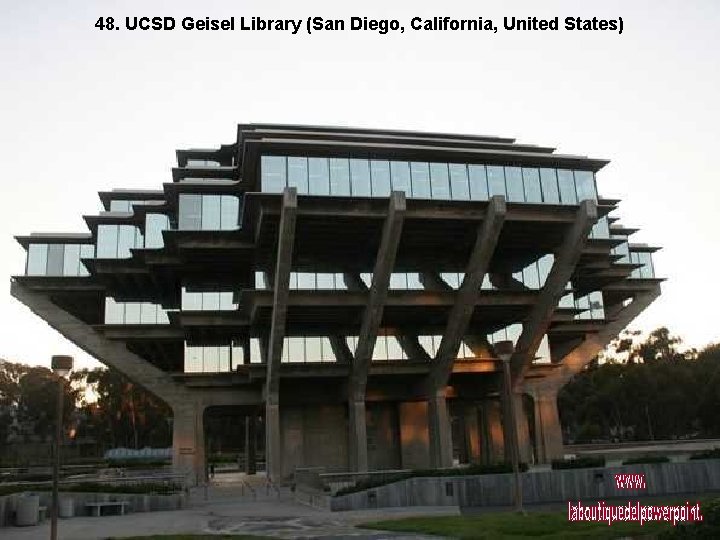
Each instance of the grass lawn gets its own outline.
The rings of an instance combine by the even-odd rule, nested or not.
[[[275,537],[248,535],[206,535],[184,534],[170,534],[168,535],[162,535],[140,536],[126,537],[118,538],[115,540],[271,540]]]
[[[474,516],[450,516],[411,518],[365,523],[362,527],[382,530],[431,534],[461,539],[488,539],[501,538],[505,539],[550,538],[615,538],[656,534],[671,527],[663,523],[647,523],[642,526],[638,523],[614,523],[610,527],[606,523],[568,522],[566,512],[529,512],[525,517],[508,511]]]

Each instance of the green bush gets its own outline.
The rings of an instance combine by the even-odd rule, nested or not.
[[[623,461],[623,465],[644,464],[668,463],[671,460],[666,456],[657,456],[649,455],[647,456],[642,456],[628,459]]]
[[[513,470],[511,463],[499,463],[486,465],[474,464],[467,467],[460,468],[440,469],[418,469],[410,471],[388,475],[381,478],[375,479],[360,480],[353,486],[349,486],[341,489],[336,492],[335,496],[339,496],[379,487],[402,480],[410,478],[443,477],[494,474],[511,473]],[[528,467],[526,463],[520,463],[520,472],[526,472]]]
[[[692,454],[689,459],[693,460],[702,459],[720,459],[720,448],[712,448],[714,449],[698,452]]]
[[[659,538],[664,539],[715,539],[720,538],[720,498],[711,500],[704,504],[700,509],[703,518],[703,522],[688,522],[679,524],[674,528],[660,535]]]
[[[564,459],[553,460],[550,467],[554,470],[583,468],[604,467],[605,465],[605,457],[580,457],[582,458]]]
[[[108,493],[141,494],[170,494],[182,491],[182,485],[171,483],[149,482],[138,484],[117,485],[113,484],[84,482],[76,484],[64,485],[60,485],[60,492]],[[46,484],[22,484],[24,485],[0,486],[0,496],[21,492],[39,492],[50,491],[51,486]]]

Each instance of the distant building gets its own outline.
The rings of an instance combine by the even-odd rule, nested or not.
[[[268,470],[273,480],[286,477],[299,467],[322,467],[332,470],[445,467],[458,463],[503,460],[510,426],[500,400],[500,366],[492,343],[513,340],[513,390],[519,405],[518,431],[523,461],[547,461],[562,454],[562,438],[556,403],[557,391],[659,295],[659,279],[655,278],[651,256],[654,248],[627,242],[632,232],[611,216],[619,201],[599,197],[594,175],[607,161],[554,153],[553,149],[497,137],[287,125],[239,125],[236,142],[211,150],[177,150],[178,165],[162,189],[100,192],[103,212],[85,217],[89,234],[33,234],[16,238],[27,251],[26,274],[12,279],[12,294],[74,343],[160,397],[173,409],[175,466],[205,475],[204,411],[222,406],[245,423],[248,440],[262,426]]]

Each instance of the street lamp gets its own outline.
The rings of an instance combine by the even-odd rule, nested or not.
[[[53,371],[58,377],[57,411],[56,424],[55,450],[53,464],[52,504],[51,521],[51,532],[50,536],[51,540],[57,540],[57,534],[59,507],[59,502],[58,487],[60,463],[60,449],[62,438],[64,390],[65,379],[69,374],[73,366],[73,357],[65,355],[53,355],[51,361],[51,367]]]
[[[511,374],[510,367],[510,360],[513,356],[514,346],[512,341],[501,341],[494,344],[494,349],[497,356],[501,360],[503,365],[504,397],[506,403],[509,420],[506,424],[510,431],[509,437],[511,461],[513,469],[514,481],[514,488],[513,493],[514,505],[517,512],[523,513],[522,494],[522,488],[519,467],[519,445],[518,441],[516,417],[515,402],[513,398]]]

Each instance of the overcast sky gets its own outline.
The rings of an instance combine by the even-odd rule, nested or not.
[[[10,276],[24,272],[24,252],[12,236],[37,231],[86,232],[82,216],[100,211],[97,191],[120,187],[157,189],[171,178],[175,148],[212,147],[233,142],[238,122],[310,123],[512,136],[523,142],[557,147],[561,151],[612,160],[597,176],[601,195],[622,199],[619,215],[625,225],[642,228],[631,240],[664,247],[655,257],[656,274],[667,278],[661,298],[632,325],[645,331],[664,324],[694,347],[720,340],[718,276],[720,265],[718,167],[720,112],[720,0],[582,2],[571,1],[399,2],[365,0],[348,9],[336,2],[222,1],[122,2],[1,0],[0,15],[0,358],[47,365],[51,354],[74,353],[85,367],[93,362],[9,295]],[[304,18],[310,16],[396,18],[407,25],[412,17],[489,18],[501,26],[503,16],[623,18],[624,32],[411,32],[383,35],[371,32],[316,33],[186,32],[101,31],[93,26],[99,16],[112,16],[121,24],[126,16],[237,17]]]

